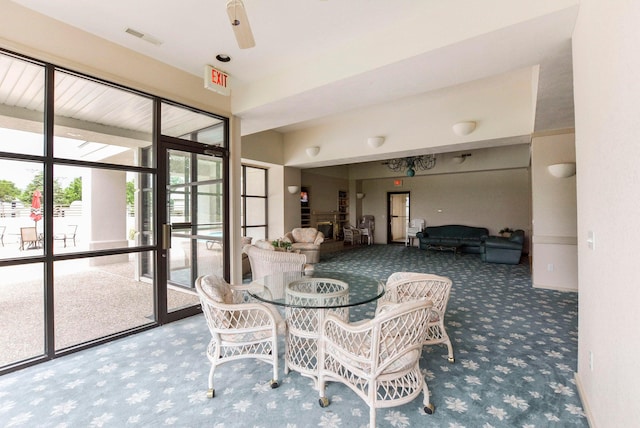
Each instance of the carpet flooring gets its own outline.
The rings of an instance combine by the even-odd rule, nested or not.
[[[428,272],[450,277],[454,282],[445,320],[448,332],[452,336],[456,363],[449,364],[445,346],[424,347],[421,367],[429,386],[436,413],[427,416],[422,409],[422,396],[403,406],[377,410],[378,427],[588,427],[574,383],[577,351],[577,294],[532,288],[528,264],[508,265],[482,263],[477,255],[429,252],[401,246],[373,245],[323,255],[316,270],[353,272],[384,279],[396,271]],[[327,391],[332,404],[325,408],[318,407],[318,394],[309,379],[294,372],[284,375],[281,364],[280,388],[270,389],[271,367],[249,360],[222,365],[216,371],[216,398],[206,399],[208,363],[204,352],[210,337],[203,316],[199,315],[0,377],[0,420],[6,427],[122,427],[126,426],[231,427],[368,427],[368,407],[349,388],[337,383],[328,384]],[[351,309],[352,321],[373,316],[374,303]]]

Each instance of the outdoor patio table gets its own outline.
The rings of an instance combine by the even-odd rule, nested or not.
[[[248,293],[258,300],[284,307],[287,326],[285,357],[285,374],[291,369],[311,378],[316,382],[318,370],[318,350],[321,326],[327,314],[334,314],[345,320],[349,317],[349,307],[365,304],[379,299],[384,293],[384,282],[366,276],[340,272],[331,272],[315,271],[313,272],[281,272],[267,276],[252,283],[256,287]]]

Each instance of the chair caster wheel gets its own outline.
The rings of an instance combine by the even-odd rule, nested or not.
[[[329,401],[327,397],[322,397],[319,399],[319,403],[320,407],[324,408],[328,406],[329,405]]]
[[[434,405],[432,403],[428,403],[430,404],[424,407],[424,409],[425,413],[430,415],[434,413],[435,409]]]
[[[274,389],[279,387],[279,384],[277,380],[271,380],[270,383],[271,388]]]
[[[207,398],[214,398],[215,396],[215,389],[212,388],[207,391]]]
[[[448,357],[448,362],[453,364],[455,362],[455,358],[453,357]]]

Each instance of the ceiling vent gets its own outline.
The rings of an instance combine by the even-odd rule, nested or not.
[[[126,28],[125,31],[126,33],[135,37],[143,40],[157,46],[161,45],[162,43],[160,40],[148,34],[143,33],[131,28]]]

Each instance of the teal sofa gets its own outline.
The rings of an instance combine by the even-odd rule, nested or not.
[[[522,256],[525,234],[523,230],[520,229],[513,232],[510,237],[505,237],[491,236],[486,238],[482,244],[481,253],[481,260],[492,263],[515,264],[519,264]]]
[[[481,254],[482,242],[488,237],[489,233],[487,228],[461,225],[443,225],[441,226],[431,226],[424,229],[416,234],[416,238],[418,238],[420,249],[426,249],[442,247],[457,247],[457,251],[468,253],[472,253]]]

